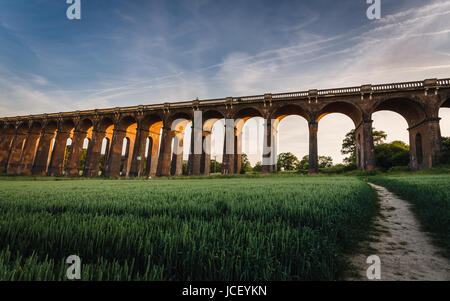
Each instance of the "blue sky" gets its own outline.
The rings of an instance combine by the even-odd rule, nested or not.
[[[358,85],[362,84],[416,80],[438,77],[450,77],[450,1],[382,0],[382,19],[374,22],[366,18],[366,0],[264,1],[253,0],[231,1],[174,1],[153,1],[81,0],[82,20],[67,20],[65,0],[1,0],[0,5],[0,115],[4,116],[157,103],[231,96],[248,95]],[[333,114],[322,121],[328,131],[319,131],[319,153],[330,154],[339,162],[342,158],[339,153],[341,137],[351,124],[348,118]],[[290,117],[280,125],[280,151],[290,151],[302,156],[307,150],[307,132],[304,124],[294,130],[296,124],[303,121]],[[374,119],[376,127],[386,129],[390,137],[407,141],[406,123],[393,113],[386,113]],[[443,134],[450,135],[450,114],[443,109]]]

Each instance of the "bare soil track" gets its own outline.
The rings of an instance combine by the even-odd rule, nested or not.
[[[450,261],[439,255],[439,251],[431,242],[430,234],[422,231],[419,223],[410,209],[411,205],[387,190],[386,188],[369,183],[378,194],[380,201],[380,214],[375,221],[375,228],[368,241],[362,243],[361,253],[352,257],[351,261],[355,269],[346,279],[349,280],[367,280],[366,271],[369,266],[366,262],[367,257],[371,255],[378,255],[381,260],[381,281],[404,281],[425,280],[446,281],[450,280]]]

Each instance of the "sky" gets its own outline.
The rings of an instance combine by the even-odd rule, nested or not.
[[[341,87],[450,77],[450,1],[434,0],[381,0],[381,20],[369,20],[365,14],[369,4],[364,0],[343,0],[279,1],[251,0],[231,1],[213,0],[185,0],[155,1],[81,0],[81,20],[69,20],[66,16],[67,5],[65,0],[0,0],[0,116],[11,116],[146,104],[249,95]],[[340,152],[343,137],[354,127],[349,117],[339,114],[330,114],[319,122],[319,155],[332,156],[336,164],[344,159]],[[278,152],[292,152],[300,158],[308,153],[308,131],[306,121],[297,116],[291,116],[280,122]],[[382,111],[373,115],[374,128],[387,132],[389,141],[398,140],[409,141],[406,120],[395,113]],[[244,152],[249,152],[253,164],[260,159],[262,140],[262,120],[250,120],[244,131]],[[213,131],[213,158],[217,154],[220,160],[223,126],[218,121]],[[450,109],[441,109],[441,131],[444,136],[450,136]]]

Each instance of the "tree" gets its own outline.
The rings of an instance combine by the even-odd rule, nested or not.
[[[261,161],[258,161],[253,168],[253,171],[256,172],[262,172],[262,165]]]
[[[66,147],[64,159],[63,166],[66,168],[67,167],[68,159],[71,149],[71,145],[66,145]]]
[[[305,155],[299,163],[297,167],[298,170],[302,170],[304,171],[309,169],[309,155]]]
[[[395,166],[406,166],[409,164],[410,160],[409,146],[405,143],[401,141],[394,141],[390,143],[385,143],[375,146],[375,151],[376,163],[377,167],[388,169]]]
[[[329,156],[319,156],[318,161],[319,168],[328,168],[332,166],[333,166],[333,159]]]
[[[299,161],[297,157],[291,153],[289,152],[285,153],[283,153],[279,154],[277,164],[277,169],[279,170],[282,168],[289,171],[291,170],[295,170],[297,167],[299,163]]]
[[[248,154],[242,153],[241,158],[241,174],[245,174],[246,172],[250,172],[252,169],[250,162],[247,155]]]
[[[87,149],[83,148],[80,156],[80,166],[79,170],[84,170],[87,154]]]
[[[213,159],[211,159],[210,162],[210,173],[220,173],[222,170],[222,164]]]
[[[346,135],[343,141],[342,146],[341,153],[345,155],[350,154],[350,156],[344,159],[344,162],[349,165],[355,165],[356,163],[356,142],[355,131],[354,129],[349,132]],[[387,134],[383,131],[376,131],[374,127],[372,133],[373,137],[373,141],[375,146],[381,144],[387,138]]]
[[[182,168],[182,175],[188,175],[188,161],[184,160],[183,159]]]
[[[321,168],[328,168],[332,166],[333,165],[333,161],[331,157],[329,156],[319,156],[318,161],[318,167]],[[299,163],[297,167],[298,170],[305,171],[309,169],[309,155],[305,155]]]

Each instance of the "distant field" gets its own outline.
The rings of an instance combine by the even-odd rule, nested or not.
[[[425,230],[435,234],[435,242],[445,249],[445,255],[450,259],[450,175],[420,175],[398,176],[384,176],[371,178],[371,182],[385,187],[392,192],[409,201],[413,204],[413,211],[419,219],[424,229]]]
[[[64,280],[67,267],[63,260],[73,254],[80,256],[82,263],[82,280],[274,280],[306,279],[325,280],[338,279],[348,266],[343,252],[349,252],[363,236],[377,210],[376,198],[367,184],[355,178],[347,177],[321,178],[288,177],[286,178],[178,180],[115,180],[31,181],[0,181],[0,279],[39,280]]]

